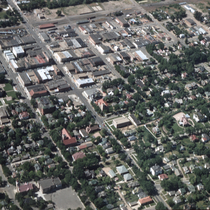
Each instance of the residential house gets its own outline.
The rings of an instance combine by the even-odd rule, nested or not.
[[[164,169],[162,170],[168,171],[172,168],[168,165],[164,165],[162,168]]]
[[[80,135],[84,138],[87,138],[88,136],[88,134],[85,129],[80,129],[79,131]]]
[[[193,119],[197,122],[205,122],[207,120],[207,116],[202,114],[199,112],[193,114]]]
[[[182,175],[180,171],[178,170],[180,169],[175,169],[174,172],[176,176],[181,176]]]
[[[149,195],[148,197],[143,198],[138,200],[138,203],[140,206],[148,204],[154,201],[152,199]]]
[[[91,133],[95,132],[101,129],[99,127],[98,125],[94,125],[92,126],[90,125],[86,127],[86,131],[88,134]]]
[[[124,165],[120,165],[122,166],[116,167],[117,172],[121,175],[122,174],[128,173],[128,171]]]
[[[187,166],[185,166],[181,168],[183,169],[183,170],[185,174],[191,173],[190,172]]]
[[[197,135],[191,135],[190,138],[191,141],[194,142],[198,141],[199,139],[195,136]]]
[[[202,134],[201,138],[202,136],[201,140],[204,144],[205,143],[209,141],[210,139],[210,137],[206,134]]]
[[[68,131],[64,128],[62,130],[62,141],[64,145],[69,147],[74,146],[78,145],[77,144],[77,142],[76,138],[71,136]]]
[[[133,135],[133,136],[128,137],[128,141],[133,141],[137,139],[136,136]]]
[[[155,135],[159,135],[161,132],[158,126],[158,125],[154,127],[153,126],[152,131]]]
[[[39,163],[35,163],[34,166],[34,168],[36,172],[40,170],[41,170],[41,165]]]
[[[197,187],[198,191],[205,189],[204,188],[204,184],[203,186],[200,182],[196,187]]]
[[[210,164],[209,163],[205,163],[204,166],[204,168],[209,169],[210,169]]]
[[[8,118],[7,112],[5,108],[1,108],[0,111],[0,121],[1,125],[5,124],[10,122]]]
[[[98,193],[103,191],[104,190],[104,186],[95,186],[95,192]]]
[[[165,164],[171,161],[167,158],[169,157],[164,157],[163,159],[163,163],[165,163]]]
[[[78,152],[79,151],[84,149],[87,148],[94,146],[93,145],[93,143],[91,142],[86,142],[78,146],[77,147]]]
[[[82,152],[78,152],[72,155],[73,162],[74,161],[75,161],[79,159],[81,159],[87,156]]]
[[[108,108],[108,103],[103,100],[104,99],[100,99],[98,100],[95,102],[97,106],[98,105],[102,112],[103,110]]]
[[[170,196],[174,196],[175,195],[175,191],[169,191],[166,193]]]
[[[186,194],[186,192],[185,188],[180,188],[179,190],[178,188],[178,192],[181,196],[182,195]]]
[[[195,187],[191,184],[187,186],[188,189],[190,193],[192,193],[196,191]]]
[[[135,201],[133,202],[128,202],[128,204],[130,207],[135,206],[139,203]]]
[[[162,174],[158,175],[159,180],[163,181],[164,179],[168,179],[168,176],[165,174]]]
[[[130,181],[132,182],[128,182],[127,184],[129,188],[134,188],[139,186],[140,185],[138,181]]]
[[[151,172],[153,176],[158,176],[156,175],[162,174],[162,170],[160,166],[155,164],[156,165],[150,168],[150,172]]]
[[[183,126],[183,127],[189,125],[188,119],[184,114],[179,120],[179,124]]]
[[[129,181],[133,179],[132,175],[129,173],[125,174],[123,176],[125,182]]]
[[[95,174],[94,170],[92,170],[86,169],[84,172],[86,178],[91,178],[91,179],[95,178]]]
[[[188,74],[185,72],[181,74],[181,78],[184,79],[186,78]]]
[[[26,192],[30,190],[33,190],[33,184],[31,183],[25,183],[21,185],[21,183],[20,185],[18,181],[16,181],[16,186],[17,192],[21,193]]]
[[[179,196],[175,196],[173,199],[174,203],[177,204],[181,203],[181,200]]]
[[[157,147],[156,146],[155,151],[156,153],[161,152],[165,151],[164,150],[164,149],[163,145],[161,145]]]
[[[105,149],[105,151],[107,154],[111,154],[115,152],[114,151],[112,147],[110,148]]]
[[[29,118],[29,113],[25,111],[19,114],[19,119],[21,120],[25,120]]]
[[[107,173],[107,175],[111,178],[117,177],[116,176],[116,175],[113,170],[109,170]]]

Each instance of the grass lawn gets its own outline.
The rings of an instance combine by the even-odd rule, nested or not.
[[[177,123],[174,123],[172,127],[174,131],[174,133],[181,132],[183,131],[183,128],[179,127]]]
[[[13,86],[11,84],[7,83],[6,82],[4,89],[6,91],[8,91],[13,90]]]
[[[111,125],[112,123],[112,121],[106,121],[107,124]]]
[[[8,102],[5,98],[4,100],[6,104],[11,104],[15,102],[13,100],[9,101]]]
[[[6,11],[2,10],[0,13],[0,19],[4,19],[4,15],[6,15]]]
[[[204,201],[200,201],[197,203],[195,204],[197,205],[199,209],[206,209],[207,207],[208,206],[204,204]]]
[[[7,92],[7,95],[12,97],[13,98],[17,99],[15,92],[16,91],[9,91],[11,92]]]
[[[130,193],[128,193],[123,197],[127,200],[125,201],[132,202],[138,201],[138,196],[134,194]]]
[[[0,106],[2,106],[3,105],[1,101],[0,102]]]
[[[116,130],[117,129],[113,126],[115,125],[113,125],[111,126],[112,130]]]

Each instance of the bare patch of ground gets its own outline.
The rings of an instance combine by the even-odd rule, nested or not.
[[[130,0],[123,0],[119,1],[112,1],[101,3],[101,4],[105,10],[109,11],[115,9],[120,10],[125,8],[129,9],[128,6],[132,6],[132,4]]]
[[[178,113],[177,114],[173,116],[176,120],[177,121],[178,121],[183,117],[181,116],[186,115],[182,112]]]
[[[158,8],[165,6],[169,6],[171,4],[177,4],[182,2],[184,1],[182,0],[178,0],[174,1],[166,0],[164,2],[162,1],[158,2],[157,0],[148,0],[148,3],[146,3],[141,5],[144,9],[148,11],[152,11]],[[205,9],[206,6],[210,6],[210,5],[208,5],[209,0],[203,0],[199,1],[199,2],[198,4],[198,0],[185,0],[184,2],[186,2],[188,4],[193,4],[198,7],[197,8],[202,10]]]

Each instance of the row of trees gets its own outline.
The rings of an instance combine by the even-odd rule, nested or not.
[[[24,4],[24,3],[19,5],[21,9],[21,10],[25,10],[30,11],[34,9],[40,8],[47,7],[50,9],[52,9],[64,7],[73,6],[81,4],[89,4],[95,2],[104,2],[105,0],[72,0],[68,1],[62,0],[52,0],[54,1],[46,0],[48,1],[42,0],[33,0],[35,1],[30,1],[30,3]]]

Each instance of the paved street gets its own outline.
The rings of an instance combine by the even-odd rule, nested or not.
[[[15,200],[15,186],[12,185],[7,182],[7,179],[4,174],[2,168],[1,164],[0,166],[0,176],[2,177],[2,181],[5,181],[7,184],[4,186],[0,188],[0,192],[6,192],[9,197],[14,203],[16,205],[19,207],[19,205],[18,201]]]

